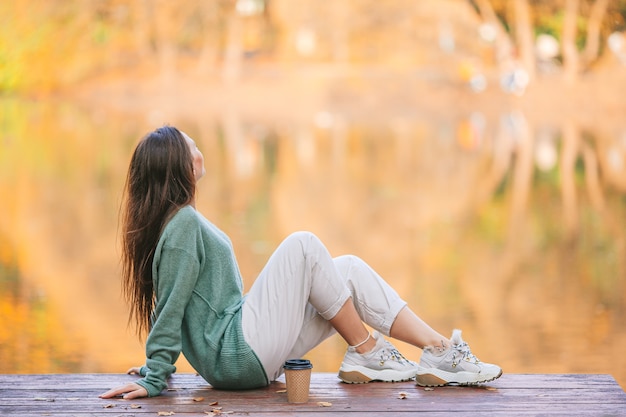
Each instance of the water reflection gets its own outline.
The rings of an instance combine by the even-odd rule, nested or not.
[[[207,174],[199,186],[198,208],[231,235],[248,288],[274,247],[289,233],[302,228],[316,232],[334,254],[354,253],[368,260],[430,322],[444,333],[460,327],[478,355],[502,365],[507,372],[577,372],[610,373],[626,386],[626,368],[620,346],[626,342],[625,317],[625,177],[626,127],[589,132],[573,123],[558,125],[532,125],[521,113],[512,111],[493,119],[478,112],[445,120],[398,118],[385,123],[356,122],[347,116],[322,109],[307,122],[284,121],[262,122],[247,119],[232,108],[212,117],[179,120],[168,118],[195,137],[204,154]],[[76,107],[63,103],[3,101],[0,119],[0,284],[0,372],[118,372],[143,361],[142,345],[126,329],[126,308],[121,301],[118,274],[117,220],[119,200],[130,153],[140,135],[155,126],[138,116]],[[336,371],[346,345],[334,337],[310,354],[317,371]],[[420,351],[399,344],[415,360]]]

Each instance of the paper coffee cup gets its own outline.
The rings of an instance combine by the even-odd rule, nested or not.
[[[291,359],[286,361],[283,367],[285,372],[286,384],[288,400],[289,403],[304,403],[308,401],[309,395],[310,381],[312,366],[311,362],[309,360],[299,359]]]

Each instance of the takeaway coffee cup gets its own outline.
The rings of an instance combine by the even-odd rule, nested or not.
[[[286,384],[288,400],[289,403],[304,403],[308,401],[312,365],[310,361],[303,359],[291,359],[286,361],[283,367],[285,371]]]

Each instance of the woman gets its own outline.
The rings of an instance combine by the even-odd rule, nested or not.
[[[131,306],[131,320],[136,323],[140,334],[147,333],[145,366],[131,368],[128,373],[139,374],[142,378],[100,394],[102,398],[121,396],[127,399],[159,395],[167,385],[167,378],[176,370],[174,364],[182,351],[196,371],[217,389],[247,389],[265,386],[282,374],[282,365],[286,359],[300,357],[337,331],[349,345],[339,371],[339,378],[346,383],[363,383],[371,381],[400,381],[415,378],[418,385],[477,384],[498,378],[502,372],[498,366],[482,363],[473,355],[457,329],[449,340],[434,330],[412,312],[394,290],[364,262],[355,256],[345,256],[333,259],[320,241],[310,232],[297,232],[288,237],[276,250],[246,296],[242,292],[242,281],[230,239],[195,209],[195,184],[205,173],[203,157],[192,139],[174,127],[164,126],[145,136],[133,153],[126,184],[126,198],[123,214],[123,274],[125,293]],[[403,357],[380,333],[424,348],[419,366]],[[370,335],[363,322],[377,330]]]

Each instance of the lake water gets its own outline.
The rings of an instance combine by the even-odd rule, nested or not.
[[[504,112],[494,119],[475,111],[446,119],[416,117],[377,122],[340,120],[323,110],[302,122],[248,120],[231,113],[169,120],[194,137],[205,157],[207,176],[199,183],[197,208],[232,237],[247,289],[279,241],[296,229],[316,232],[334,255],[353,253],[365,259],[393,285],[419,315],[445,335],[459,327],[479,358],[499,364],[509,373],[610,373],[626,388],[626,222],[626,125],[595,131],[582,131],[573,126],[532,126],[522,113]],[[0,373],[121,372],[144,361],[142,344],[127,327],[127,309],[120,295],[119,272],[118,210],[128,162],[137,140],[147,131],[163,123],[152,115],[97,109],[66,101],[3,99],[0,106]],[[337,335],[309,354],[316,371],[336,372],[346,345]],[[405,355],[418,361],[420,350],[396,343]],[[178,370],[190,371],[183,359]]]

